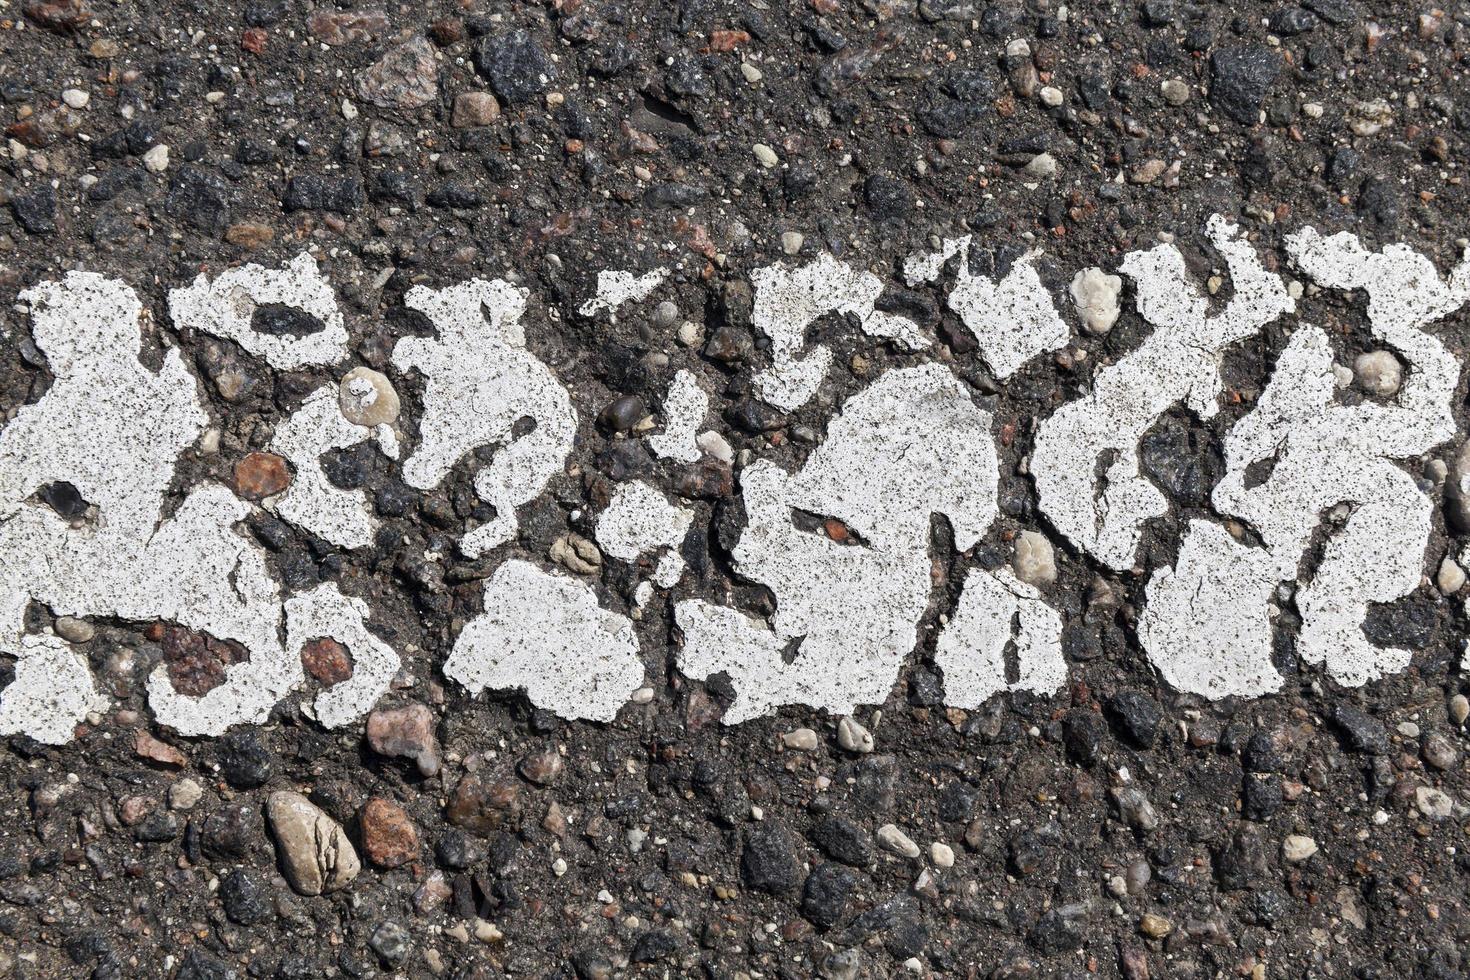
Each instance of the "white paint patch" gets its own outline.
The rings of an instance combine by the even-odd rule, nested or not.
[[[367,714],[388,689],[402,662],[395,651],[366,628],[368,606],[360,599],[343,595],[335,583],[324,583],[309,591],[292,596],[285,604],[288,645],[292,655],[299,661],[303,647],[314,639],[331,638],[346,647],[353,657],[353,676],[320,693],[313,702],[314,717],[326,728],[337,728],[349,724]]]
[[[631,272],[619,270],[598,272],[596,296],[582,305],[579,311],[583,316],[593,316],[604,310],[615,313],[624,303],[646,299],[667,277],[670,271],[660,267],[637,277]]]
[[[619,485],[608,507],[599,517],[595,533],[597,543],[604,553],[618,559],[632,563],[645,554],[662,552],[654,576],[654,582],[661,588],[672,588],[683,573],[684,563],[679,550],[692,524],[694,512],[672,505],[658,490],[640,480]]]
[[[1409,665],[1411,651],[1370,643],[1362,628],[1371,605],[1405,598],[1421,581],[1434,504],[1394,460],[1414,459],[1454,436],[1452,409],[1461,363],[1423,327],[1457,309],[1470,297],[1470,255],[1446,283],[1426,258],[1399,244],[1371,254],[1347,232],[1324,239],[1310,228],[1288,238],[1288,249],[1303,272],[1327,287],[1367,290],[1370,327],[1375,338],[1395,350],[1410,366],[1401,389],[1388,401],[1339,404],[1332,347],[1324,330],[1305,324],[1293,334],[1254,410],[1233,427],[1225,443],[1227,471],[1211,497],[1217,510],[1247,523],[1260,536],[1261,546],[1250,547],[1209,522],[1192,521],[1175,568],[1156,571],[1147,588],[1149,602],[1139,625],[1139,637],[1166,681],[1181,689],[1210,696],[1256,696],[1279,688],[1281,681],[1271,661],[1271,596],[1280,582],[1296,581],[1295,605],[1303,620],[1296,648],[1306,663],[1323,664],[1336,682],[1355,687]],[[1303,569],[1302,561],[1326,513],[1328,538],[1315,570]],[[1269,465],[1269,474],[1252,480],[1246,472],[1251,465]]]
[[[1181,401],[1204,419],[1216,415],[1221,385],[1219,369],[1224,350],[1295,307],[1278,276],[1265,270],[1250,245],[1234,226],[1217,216],[1210,218],[1208,234],[1216,249],[1225,257],[1232,279],[1234,296],[1218,315],[1209,316],[1209,302],[1189,279],[1182,254],[1172,244],[1126,255],[1120,269],[1136,281],[1139,313],[1156,328],[1139,348],[1097,372],[1091,394],[1062,406],[1038,428],[1030,468],[1038,489],[1042,510],[1069,539],[1111,567],[1120,570],[1131,568],[1144,523],[1168,513],[1169,502],[1162,492],[1140,473],[1138,447],[1143,434],[1174,404]]]
[[[701,457],[701,451],[696,441],[698,428],[702,425],[709,409],[709,396],[700,386],[693,372],[681,369],[674,377],[663,403],[664,428],[662,433],[651,435],[647,438],[648,447],[656,456],[685,464],[697,462]]]
[[[326,452],[353,446],[372,438],[373,430],[350,422],[341,414],[338,393],[328,384],[311,393],[296,412],[277,429],[270,445],[271,450],[289,460],[295,469],[294,477],[286,490],[265,504],[284,519],[339,547],[354,549],[371,546],[378,526],[364,490],[341,490],[330,483],[320,465],[320,456]]]
[[[466,625],[444,666],[444,674],[476,694],[487,688],[522,688],[533,703],[566,718],[611,721],[643,681],[644,669],[630,619],[601,608],[591,587],[565,576],[548,572],[522,560],[510,560],[501,565],[484,589],[484,612]]]
[[[91,713],[105,711],[109,700],[97,690],[87,660],[59,637],[28,635],[21,638],[19,649],[13,652],[17,656],[14,679],[4,690],[0,703],[0,735],[24,734],[44,744],[61,745],[73,740],[76,726]]]
[[[280,270],[271,270],[252,263],[223,272],[212,283],[201,273],[190,287],[170,290],[169,301],[170,316],[177,326],[200,330],[237,343],[247,352],[264,358],[274,369],[283,370],[337,363],[347,355],[348,333],[333,291],[310,254],[302,253]],[[276,304],[290,307],[312,315],[324,325],[321,330],[300,337],[259,333],[251,324],[257,307]]]
[[[905,263],[905,277],[910,285],[937,279],[949,258],[959,256],[958,269],[947,303],[976,339],[981,355],[999,380],[1007,379],[1035,356],[1067,345],[1071,334],[1035,268],[1036,252],[1029,252],[1017,259],[1000,282],[970,273],[969,265],[970,236],[946,240],[936,254],[911,256]]]
[[[752,320],[756,328],[771,339],[772,366],[755,377],[756,386],[765,402],[789,412],[808,402],[828,372],[833,355],[830,349],[820,344],[802,358],[806,329],[825,314],[856,315],[865,334],[895,340],[906,349],[916,350],[928,345],[915,324],[906,318],[877,311],[874,307],[884,288],[881,279],[867,272],[853,269],[825,252],[808,264],[791,270],[779,264],[755,270],[751,275],[755,290]]]
[[[678,604],[675,617],[686,638],[679,668],[692,679],[727,673],[737,693],[724,722],[736,724],[788,704],[803,704],[849,715],[859,705],[884,703],[904,659],[917,643],[917,624],[927,607],[931,590],[929,547],[932,515],[947,516],[959,548],[970,548],[995,518],[998,472],[988,414],[975,406],[964,386],[944,367],[930,365],[892,371],[851,399],[829,425],[827,438],[795,475],[762,460],[743,470],[742,484],[748,524],[733,552],[737,573],[771,589],[778,607],[769,628],[741,613],[699,599]],[[825,534],[798,530],[792,518],[797,511],[842,522],[857,542],[844,545]],[[789,664],[782,654],[796,640],[800,644]]]
[[[535,498],[561,469],[572,448],[578,421],[568,394],[547,366],[526,350],[524,330],[519,320],[525,311],[526,291],[503,281],[474,280],[439,290],[415,286],[405,297],[406,305],[427,315],[439,331],[437,339],[408,337],[397,342],[392,359],[400,371],[419,370],[427,377],[419,445],[402,467],[406,483],[422,490],[435,487],[466,454],[483,445],[500,445],[491,463],[476,473],[475,492],[496,509],[494,520],[467,533],[459,544],[462,552],[472,559],[513,539],[519,527],[515,508]],[[516,423],[525,417],[534,421],[533,431],[517,438],[512,434]]]
[[[0,650],[23,659],[39,652],[58,668],[44,671],[17,663],[17,674],[40,686],[8,687],[0,699],[77,706],[88,700],[85,687],[66,693],[78,679],[51,647],[24,642],[24,610],[31,600],[41,601],[60,616],[113,616],[139,622],[166,620],[244,644],[251,652],[251,662],[231,667],[223,684],[198,700],[174,693],[161,666],[149,680],[150,699],[161,722],[188,734],[218,734],[235,722],[263,719],[272,704],[289,689],[291,673],[278,640],[279,597],[260,550],[233,528],[249,508],[220,485],[194,488],[170,518],[159,523],[177,456],[200,437],[208,421],[194,380],[176,350],[167,351],[157,374],[140,364],[142,308],[130,287],[96,274],[73,272],[60,282],[45,282],[19,295],[31,307],[33,335],[56,379],[38,402],[22,407],[0,434]],[[28,501],[32,494],[60,480],[69,483],[95,508],[95,517],[73,528],[48,507]],[[26,715],[20,707],[3,707],[13,724],[54,736],[56,719]]]
[[[974,710],[1001,691],[1027,690],[1052,695],[1066,684],[1067,668],[1061,649],[1062,621],[1060,615],[1045,602],[1037,589],[1017,579],[1007,567],[994,570],[972,569],[967,576],[953,617],[936,642],[935,663],[943,671],[946,705]],[[1006,650],[1013,643],[1016,650],[1017,680],[1007,681]]]

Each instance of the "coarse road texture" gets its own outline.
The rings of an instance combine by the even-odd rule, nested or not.
[[[1176,563],[1192,519],[1224,525],[1260,554],[1263,542],[1211,503],[1227,469],[1225,440],[1271,379],[1297,321],[1259,324],[1221,360],[1219,411],[1207,417],[1177,398],[1140,438],[1139,468],[1168,506],[1143,526],[1134,564],[1099,560],[1044,512],[1029,465],[1039,424],[1152,334],[1126,278],[1114,324],[1104,281],[1083,330],[1070,294],[1075,273],[1170,243],[1218,309],[1239,289],[1208,230],[1214,214],[1235,225],[1266,272],[1294,276],[1289,234],[1352,232],[1370,249],[1403,242],[1448,275],[1466,244],[1470,7],[1348,0],[1258,3],[832,0],[361,3],[0,0],[0,421],[60,390],[61,357],[33,334],[29,290],[82,269],[127,283],[142,304],[142,364],[197,377],[202,420],[164,481],[166,519],[195,487],[227,488],[242,540],[295,602],[302,691],[218,738],[160,723],[148,684],[156,667],[181,697],[200,697],[251,667],[242,644],[157,619],[25,608],[25,631],[96,684],[77,726],[38,716],[0,749],[0,977],[807,977],[1456,978],[1470,974],[1463,573],[1454,561],[1468,541],[1442,491],[1467,427],[1462,377],[1451,401],[1457,435],[1393,456],[1404,485],[1433,501],[1421,585],[1369,611],[1362,633],[1413,658],[1356,687],[1295,648],[1302,609],[1283,585],[1266,696],[1209,700],[1166,684],[1139,642],[1151,573]],[[847,404],[846,431],[884,428],[882,378],[963,384],[996,444],[995,517],[957,559],[962,519],[939,506],[926,542],[933,591],[889,696],[846,717],[779,700],[737,725],[729,671],[680,672],[676,604],[696,598],[769,617],[776,587],[735,573],[753,462],[799,472]],[[935,647],[970,571],[1013,564],[1063,621],[1057,682],[955,708]],[[868,302],[795,337],[802,358],[824,344],[832,360],[807,398],[757,379],[786,353],[753,320],[753,272],[827,254],[882,281],[875,309],[919,324],[924,349],[911,349]],[[1071,334],[1002,368],[934,285],[904,276],[904,260],[967,234],[975,277],[1034,268]],[[628,669],[569,705],[445,663],[461,635],[500,650],[524,614],[578,610]],[[288,305],[262,304],[243,340],[171,316],[169,292],[250,262],[277,270],[309,253],[343,317],[346,356],[297,362],[283,354],[337,329]],[[1342,398],[1358,405],[1415,381],[1368,331],[1362,293],[1310,289],[1293,297],[1347,371]],[[524,342],[443,347],[444,325],[415,301],[477,278],[525,287]],[[506,365],[537,403],[511,407],[494,439],[455,444],[456,393],[432,388],[428,363]],[[649,555],[597,524],[633,480],[656,486],[676,506]],[[317,458],[319,490],[360,490],[367,510],[306,532],[283,488],[305,484]],[[475,479],[511,440],[551,475],[500,505]],[[656,443],[680,371],[710,397],[699,440]],[[56,477],[16,508],[89,531],[90,501]],[[866,549],[885,537],[794,506],[799,531]],[[402,462],[432,435],[447,440],[445,473],[416,478]],[[373,672],[388,691],[358,710],[324,694]],[[1470,351],[1463,312],[1431,329],[1462,365]],[[509,288],[465,300],[488,317],[514,303]],[[1328,548],[1315,524],[1298,548],[1309,572]],[[172,580],[140,549],[129,582]],[[668,274],[598,290],[600,271]],[[342,384],[341,416],[312,394],[365,366]],[[14,685],[23,660],[3,656],[0,685]],[[536,642],[565,640],[535,620]]]

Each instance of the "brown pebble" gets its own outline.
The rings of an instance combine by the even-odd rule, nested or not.
[[[564,764],[561,756],[554,748],[550,747],[543,750],[531,753],[521,759],[518,768],[522,776],[535,784],[544,786],[554,783],[562,772]]]
[[[419,852],[419,842],[414,824],[402,808],[392,801],[378,796],[367,801],[360,815],[360,825],[365,852],[372,863],[383,868],[395,868],[415,859]]]
[[[236,492],[247,498],[257,500],[283,492],[291,482],[291,474],[284,459],[272,453],[264,452],[252,452],[236,463],[234,472]]]
[[[369,715],[366,727],[366,736],[372,749],[381,755],[413,759],[420,773],[426,777],[436,775],[441,767],[440,749],[435,733],[436,722],[433,712],[424,704],[413,704],[406,707],[376,710]]]
[[[188,758],[176,748],[144,731],[140,730],[135,733],[134,748],[137,756],[166,765],[180,767],[187,765]]]
[[[227,242],[248,250],[255,250],[269,243],[274,237],[274,230],[268,225],[255,222],[239,222],[229,226],[224,234]]]
[[[354,666],[350,653],[345,646],[331,638],[317,638],[303,645],[301,652],[301,660],[305,669],[312,677],[325,686],[338,684],[352,677],[354,670]]]
[[[451,127],[458,129],[481,127],[492,124],[500,115],[500,107],[494,95],[488,92],[478,91],[462,92],[456,97],[451,117]]]
[[[477,834],[487,836],[500,828],[516,812],[519,784],[513,779],[493,779],[475,774],[470,774],[461,779],[449,804],[446,815],[449,822]]]

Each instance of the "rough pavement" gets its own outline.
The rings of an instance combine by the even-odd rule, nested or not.
[[[1462,977],[1467,964],[1464,548],[1470,535],[1465,236],[1470,10],[1373,2],[1056,4],[825,0],[785,3],[333,4],[12,0],[0,15],[0,722],[0,976],[167,977]]]

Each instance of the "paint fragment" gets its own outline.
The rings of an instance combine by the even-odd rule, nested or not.
[[[893,370],[852,398],[829,424],[827,437],[795,475],[760,460],[741,473],[747,525],[732,553],[737,573],[772,590],[777,607],[769,628],[742,613],[699,599],[678,604],[675,617],[686,638],[678,662],[685,675],[697,679],[727,673],[737,694],[723,720],[733,725],[789,704],[802,704],[848,715],[860,704],[884,703],[903,662],[917,642],[917,624],[927,608],[931,589],[929,550],[932,515],[947,516],[958,548],[970,548],[995,518],[998,471],[988,414],[975,406],[964,386],[942,365]],[[797,514],[839,521],[850,543],[796,526]]]
[[[419,445],[403,464],[403,480],[418,489],[433,489],[466,454],[482,446],[498,445],[493,461],[475,474],[474,483],[478,497],[495,507],[495,519],[465,534],[459,549],[473,559],[513,539],[519,527],[515,508],[535,498],[561,469],[573,445],[578,420],[568,394],[549,368],[527,350],[522,319],[527,292],[504,281],[476,279],[440,290],[415,286],[405,297],[406,305],[426,315],[438,330],[437,338],[405,337],[394,346],[393,361],[400,371],[418,370],[427,377]],[[526,417],[535,424],[530,432],[516,437],[515,426]]]
[[[806,329],[819,318],[831,314],[855,316],[867,335],[895,340],[905,349],[916,350],[928,345],[915,323],[905,318],[874,309],[884,288],[879,277],[850,267],[824,252],[810,263],[793,269],[778,264],[755,270],[750,276],[756,290],[751,322],[771,340],[772,366],[756,375],[755,385],[764,401],[785,411],[793,411],[811,399],[830,367],[833,352],[824,345],[817,345],[803,357]]]
[[[1119,269],[1136,282],[1139,313],[1155,328],[1140,347],[1097,372],[1091,393],[1061,407],[1038,428],[1030,466],[1044,513],[1072,542],[1116,570],[1130,569],[1145,523],[1168,512],[1169,500],[1140,473],[1139,444],[1142,437],[1171,406],[1180,402],[1204,419],[1217,413],[1222,352],[1295,307],[1278,276],[1266,271],[1239,229],[1216,215],[1209,220],[1208,235],[1229,266],[1234,291],[1231,300],[1218,315],[1209,316],[1209,303],[1188,276],[1183,257],[1172,243],[1126,255]]]
[[[324,583],[309,591],[292,596],[285,604],[288,645],[292,656],[299,661],[303,647],[314,639],[329,638],[345,646],[353,657],[353,676],[318,694],[313,703],[314,716],[326,728],[339,728],[365,716],[388,689],[402,662],[394,650],[367,629],[368,606],[361,599],[343,595],[335,583]]]
[[[274,369],[283,370],[336,363],[347,356],[348,333],[333,291],[310,254],[302,253],[280,270],[267,269],[253,263],[228,270],[211,281],[201,273],[189,287],[169,291],[169,314],[177,327],[195,329],[238,343],[247,352],[264,358]],[[300,335],[262,333],[252,323],[258,308],[277,305],[297,310],[320,322],[321,329]]]
[[[645,300],[668,277],[669,269],[657,268],[637,277],[631,272],[620,270],[598,272],[596,296],[582,305],[578,311],[584,316],[593,316],[603,311],[614,313],[625,303]]]
[[[1040,694],[1053,694],[1066,684],[1067,668],[1061,646],[1062,623],[1061,616],[1044,601],[1038,589],[1021,581],[1006,567],[994,570],[972,569],[967,576],[954,615],[937,640],[934,663],[944,672],[945,704],[966,709],[978,709],[992,696],[1003,691],[1029,690]],[[1005,651],[1014,643],[1017,666],[1015,681],[1008,680]]]
[[[320,457],[328,451],[349,448],[374,437],[373,430],[350,422],[342,414],[334,386],[326,385],[311,393],[296,412],[278,428],[270,444],[270,449],[292,462],[296,475],[285,491],[264,503],[282,518],[339,547],[353,549],[371,546],[378,526],[364,490],[342,490],[329,482],[320,464]]]
[[[692,371],[682,370],[675,375],[663,404],[664,429],[662,433],[651,435],[647,438],[648,447],[656,456],[687,464],[697,462],[701,457],[701,451],[696,441],[698,428],[702,425],[709,409],[709,396],[700,386]]]
[[[533,703],[566,718],[610,722],[643,681],[644,669],[630,619],[602,609],[592,588],[567,576],[546,572],[527,562],[513,559],[501,564],[484,589],[484,611],[464,626],[442,671],[475,695],[486,689],[523,689]]]
[[[1007,379],[1034,357],[1067,345],[1071,334],[1034,266],[1039,253],[1029,252],[1016,259],[1000,282],[969,271],[970,236],[945,240],[939,252],[909,257],[905,264],[905,277],[910,285],[937,280],[947,260],[958,255],[956,278],[946,303],[954,311],[975,338],[982,357],[999,380]]]
[[[595,532],[597,543],[604,553],[631,563],[645,554],[660,553],[653,581],[661,588],[673,588],[684,571],[684,562],[678,551],[692,524],[693,512],[669,503],[662,493],[640,480],[621,484],[605,511],[600,515]]]

